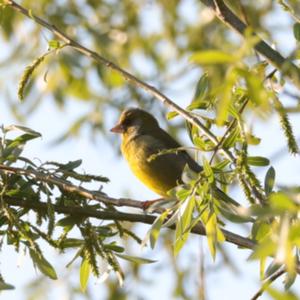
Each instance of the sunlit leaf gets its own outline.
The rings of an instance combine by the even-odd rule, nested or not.
[[[195,63],[202,64],[226,64],[235,62],[236,60],[235,56],[231,54],[218,50],[207,50],[205,51],[200,51],[193,54],[190,58],[191,61]]]
[[[83,259],[80,268],[80,283],[81,291],[84,292],[85,292],[87,287],[88,281],[90,275],[91,269],[90,265],[87,259]]]
[[[115,255],[125,260],[138,264],[149,264],[157,262],[156,260],[153,260],[145,258],[140,257],[132,256],[116,253]]]

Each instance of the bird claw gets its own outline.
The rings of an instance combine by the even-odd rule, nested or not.
[[[142,202],[142,207],[144,211],[148,210],[150,207],[162,201],[163,200],[165,199],[163,198],[158,198],[160,199],[151,200],[147,200]]]

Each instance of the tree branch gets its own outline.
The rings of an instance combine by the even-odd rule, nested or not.
[[[104,65],[109,68],[119,73],[126,80],[138,87],[144,90],[151,95],[162,102],[166,106],[177,112],[177,113],[183,117],[192,124],[194,125],[204,134],[216,145],[218,144],[218,140],[216,136],[203,125],[199,119],[182,108],[175,103],[169,98],[153,86],[141,80],[135,76],[121,68],[117,65],[111,61],[110,61],[99,54],[85,47],[77,42],[55,26],[36,16],[32,12],[11,0],[4,0],[4,3],[8,6],[28,17],[32,19],[37,23],[46,28],[63,41],[69,46],[79,52],[93,59],[99,63]],[[235,159],[232,153],[226,149],[220,149],[227,158],[234,163]]]
[[[89,57],[122,75],[125,79],[148,93],[160,101],[166,106],[175,111],[189,122],[194,125],[213,142],[216,147],[220,144],[217,138],[210,130],[206,128],[198,118],[189,112],[180,107],[169,98],[153,86],[143,81],[121,68],[119,66],[105,58],[99,54],[83,46],[55,26],[36,16],[32,12],[11,0],[4,0],[4,3],[8,6],[28,17],[32,19],[37,23],[46,28],[72,48],[81,53]],[[227,149],[223,147],[218,147],[218,150],[236,166],[236,160],[233,154]],[[259,199],[259,202],[263,203],[262,197],[252,185],[246,182],[254,197]]]
[[[278,278],[283,275],[286,271],[287,270],[281,270],[277,272],[273,274],[273,275],[266,279],[266,280],[263,285],[259,290],[250,300],[257,300],[263,293],[272,283],[273,282]]]
[[[280,53],[269,46],[264,40],[260,39],[258,43],[255,46],[255,50],[267,59],[267,61],[273,65],[285,75],[300,89],[300,69],[294,64],[290,61],[283,57]],[[216,16],[225,24],[233,29],[238,33],[243,36],[245,35],[245,31],[250,27],[248,26],[236,15],[230,9],[223,0],[200,0],[203,4],[210,8],[214,11]]]
[[[107,210],[103,211],[81,207],[62,206],[56,205],[52,205],[53,209],[56,213],[69,214],[74,216],[89,217],[95,218],[103,220],[109,220],[126,221],[136,223],[153,224],[156,218],[156,216],[141,214],[126,213],[117,211],[109,211]],[[13,197],[6,196],[4,199],[5,203],[10,206],[16,206],[30,209],[35,210],[43,211],[47,211],[48,207],[47,203],[40,202],[26,201]],[[253,249],[256,245],[255,241],[249,239],[223,229],[223,233],[227,242],[237,245],[239,247],[250,249]],[[204,226],[199,222],[191,231],[192,233],[200,235],[207,235]],[[167,228],[175,230],[175,225],[173,225]]]
[[[136,208],[140,209],[144,209],[143,202],[126,198],[114,198],[106,196],[105,194],[97,191],[91,191],[79,186],[76,186],[71,183],[67,181],[54,176],[54,175],[50,176],[47,174],[33,170],[28,170],[20,168],[8,166],[0,164],[0,172],[1,170],[5,173],[10,174],[15,174],[27,176],[38,180],[44,182],[53,184],[59,187],[66,192],[72,193],[76,193],[82,196],[87,199],[101,202],[107,205],[111,205],[119,207],[123,206]]]

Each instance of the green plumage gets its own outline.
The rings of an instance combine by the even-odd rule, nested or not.
[[[140,109],[128,109],[122,113],[118,125],[112,131],[122,133],[122,141],[121,150],[131,169],[136,176],[147,186],[152,190],[161,196],[166,197],[169,190],[173,188],[181,182],[181,177],[184,167],[188,164],[190,168],[196,172],[203,170],[185,151],[178,151],[178,153],[172,153],[159,155],[153,160],[149,161],[150,156],[164,150],[172,149],[181,147],[169,134],[159,127],[157,120],[150,114]]]

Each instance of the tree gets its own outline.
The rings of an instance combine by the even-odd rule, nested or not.
[[[286,30],[293,31],[295,43],[300,40],[299,4],[295,1],[266,1],[259,6],[251,1],[202,0],[198,2],[158,1],[150,3],[129,0],[123,1],[88,1],[84,3],[39,1],[25,1],[20,5],[10,0],[3,0],[1,5],[2,35],[11,50],[1,68],[7,72],[9,64],[32,60],[21,75],[19,67],[11,70],[19,79],[18,92],[15,83],[8,91],[6,98],[14,115],[21,121],[25,121],[45,101],[52,100],[60,109],[80,98],[89,109],[72,123],[67,131],[57,136],[56,143],[63,142],[87,129],[93,136],[101,130],[104,136],[112,114],[133,103],[146,108],[161,116],[170,108],[167,119],[179,118],[174,134],[179,134],[186,122],[186,132],[193,144],[193,150],[204,168],[203,172],[195,175],[187,168],[183,175],[184,184],[171,191],[179,203],[142,212],[142,202],[130,199],[109,197],[102,189],[88,188],[91,181],[102,184],[109,180],[104,176],[77,172],[83,161],[37,163],[21,154],[31,140],[41,136],[37,131],[24,126],[6,125],[2,127],[1,148],[1,231],[3,243],[14,246],[16,250],[25,249],[36,267],[46,276],[56,280],[57,275],[40,244],[41,239],[60,252],[70,248],[77,249],[71,263],[80,261],[80,283],[82,291],[86,289],[90,273],[101,278],[112,270],[122,284],[124,273],[120,259],[132,262],[133,274],[137,264],[154,263],[152,259],[126,255],[127,238],[138,244],[149,244],[153,249],[165,226],[175,231],[172,252],[176,256],[191,238],[190,233],[205,235],[212,258],[218,254],[228,261],[223,245],[227,242],[251,250],[250,258],[259,261],[262,287],[252,298],[257,299],[265,290],[275,299],[297,299],[292,287],[300,271],[299,258],[299,187],[277,185],[273,160],[252,154],[261,140],[254,134],[256,120],[263,119],[267,122],[277,113],[291,155],[298,155],[299,149],[287,113],[299,113],[300,70],[296,64],[300,54],[296,45],[286,58],[272,47],[272,28],[268,30],[263,21],[280,7],[294,24]],[[185,109],[178,105],[164,92],[179,84],[187,91],[196,90]],[[185,274],[175,263],[177,274],[176,296],[184,298],[194,297],[185,290],[183,282]],[[146,238],[140,238],[127,222],[150,224]],[[237,222],[239,230],[247,223],[247,237],[224,229]],[[269,285],[283,275],[287,291],[281,292]],[[269,166],[262,184],[255,168]],[[229,192],[230,186],[242,190],[244,195],[234,199]],[[122,297],[122,292],[115,288],[111,290],[111,297]],[[2,279],[2,289],[13,288]],[[204,299],[204,287],[200,286],[198,293]],[[99,267],[98,258],[106,264],[104,269]],[[158,107],[154,100],[160,100],[165,108]],[[127,212],[125,208],[137,208],[138,212]],[[217,184],[225,193],[214,192]],[[44,51],[46,31],[48,50]],[[22,37],[16,42],[15,37],[18,31]],[[16,131],[22,133],[12,138],[11,133]],[[160,22],[156,27],[150,23],[154,20]],[[15,102],[16,93],[22,102]],[[234,30],[241,36],[232,35]]]

